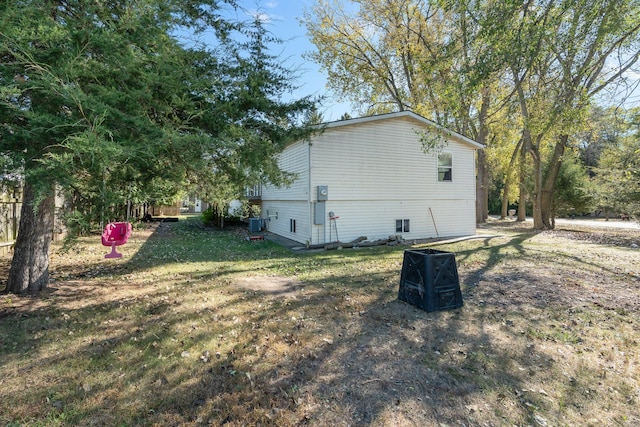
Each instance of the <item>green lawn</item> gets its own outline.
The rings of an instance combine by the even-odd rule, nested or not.
[[[53,245],[51,289],[35,298],[0,295],[0,425],[18,426],[93,425],[238,425],[389,426],[640,425],[640,345],[640,253],[630,245],[640,241],[639,232],[567,230],[540,233],[508,223],[495,223],[480,230],[478,238],[452,243],[432,243],[433,248],[455,253],[465,302],[461,309],[427,313],[396,299],[404,247],[378,247],[349,250],[296,253],[270,242],[247,242],[243,230],[223,231],[203,228],[195,217],[181,222],[136,230],[119,260],[106,260],[98,237],[82,239],[69,248]]]

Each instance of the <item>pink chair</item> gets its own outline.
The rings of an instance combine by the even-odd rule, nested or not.
[[[126,243],[132,231],[132,227],[131,223],[125,222],[113,222],[106,225],[102,235],[102,245],[111,247],[111,253],[105,255],[105,258],[117,258],[122,257],[122,254],[116,251],[116,247]]]

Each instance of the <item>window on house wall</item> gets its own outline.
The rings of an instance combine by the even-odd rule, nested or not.
[[[294,219],[290,219],[290,232],[295,233],[296,233],[296,220]]]
[[[398,219],[394,222],[396,222],[396,232],[399,233],[406,233],[410,232],[410,220],[408,219]]]
[[[438,181],[443,182],[452,181],[452,154],[447,152],[442,152],[438,154]]]

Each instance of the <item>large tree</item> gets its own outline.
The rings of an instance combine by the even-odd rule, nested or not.
[[[619,133],[614,137],[601,134],[600,138],[607,140],[595,164],[592,169],[596,186],[596,197],[600,207],[614,212],[626,214],[640,219],[640,108],[631,109],[628,114],[619,119],[611,128],[617,128]]]
[[[625,74],[639,59],[640,4],[633,0],[534,0],[522,2],[493,2],[482,0],[394,0],[337,2],[328,0],[318,0],[304,18],[312,40],[319,50],[311,55],[329,73],[329,85],[338,93],[372,113],[384,109],[411,109],[482,143],[493,141],[500,132],[492,133],[492,121],[497,119],[496,113],[513,101],[517,102],[519,118],[508,118],[512,123],[521,123],[522,144],[512,144],[514,164],[518,147],[531,157],[534,223],[537,229],[553,228],[553,200],[566,148],[574,145],[574,136],[584,127],[586,114],[597,97],[624,80]],[[487,190],[484,158],[480,156],[478,172],[478,220],[482,221],[483,200]],[[529,164],[521,158],[520,165]]]
[[[511,79],[504,82],[512,86],[518,102],[523,125],[524,147],[531,156],[533,167],[533,206],[534,228],[539,229],[553,228],[553,199],[567,147],[573,146],[574,137],[584,126],[587,113],[599,94],[620,81],[628,70],[637,63],[640,57],[640,4],[632,0],[587,1],[583,0],[544,0],[518,3],[487,2],[480,20],[485,31],[483,35],[495,49],[493,53],[498,65],[504,63]]]
[[[360,107],[361,113],[368,114],[409,109],[459,133],[463,134],[483,144],[488,144],[492,139],[490,134],[492,117],[499,105],[497,84],[498,73],[485,63],[490,48],[478,34],[482,29],[474,15],[462,5],[444,5],[440,2],[425,0],[328,1],[320,0],[305,13],[305,22],[312,41],[318,49],[310,54],[328,74],[328,84],[336,93]],[[485,151],[479,151],[477,166],[477,198],[476,216],[477,222],[484,222],[487,216],[487,201],[489,174]]]
[[[206,173],[218,182],[237,187],[249,179],[279,182],[286,178],[277,168],[275,155],[289,139],[303,137],[309,131],[298,119],[314,105],[309,99],[284,103],[278,97],[291,88],[290,77],[267,52],[266,32],[258,23],[233,23],[223,18],[220,1],[156,0],[89,2],[78,0],[3,2],[0,8],[0,127],[0,150],[10,164],[18,167],[25,185],[21,222],[6,290],[14,293],[37,292],[48,283],[48,253],[56,186],[71,195],[71,200],[86,213],[92,213],[89,222],[123,215],[116,207],[134,195],[141,201],[160,190],[169,195],[197,173]]]

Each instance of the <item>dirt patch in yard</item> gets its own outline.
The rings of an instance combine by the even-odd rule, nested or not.
[[[81,241],[66,251],[54,246],[51,289],[34,298],[0,295],[0,425],[107,425],[416,426],[471,426],[640,425],[640,251],[640,231],[559,227],[554,231],[535,232],[527,224],[493,222],[479,229],[480,238],[423,246],[455,253],[464,302],[460,309],[428,313],[396,299],[404,247],[385,247],[297,254],[268,242],[249,243],[239,234],[179,223],[141,230],[123,250],[122,260],[104,261],[103,254],[109,251],[93,241]],[[7,259],[0,263],[0,274],[6,273]]]
[[[518,304],[543,307],[547,306],[570,307],[591,304],[612,310],[640,312],[640,254],[637,248],[640,241],[640,233],[611,230],[568,230],[545,231],[532,236],[531,240],[548,249],[544,251],[530,252],[527,260],[510,260],[508,256],[503,260],[501,269],[488,271],[481,270],[468,276],[469,292],[485,301],[493,300],[504,306]],[[624,249],[619,251],[612,248]]]
[[[235,280],[235,285],[241,289],[266,295],[286,297],[294,297],[303,286],[301,282],[295,278],[276,276],[248,276],[244,277],[240,277]]]

